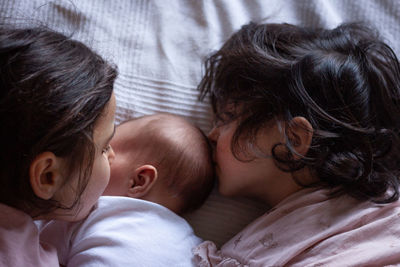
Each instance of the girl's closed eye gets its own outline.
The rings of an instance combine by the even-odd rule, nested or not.
[[[109,143],[102,151],[102,153],[108,153],[110,151],[111,147],[111,146]]]
[[[213,121],[213,126],[218,128],[219,127],[223,126],[228,124],[234,120],[234,113],[229,112],[225,112],[223,113],[215,116],[215,117]]]
[[[216,128],[221,126],[223,123],[223,121],[222,120],[218,118],[214,118],[213,123],[213,127],[217,127]]]

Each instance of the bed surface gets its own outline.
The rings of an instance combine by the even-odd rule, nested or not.
[[[199,102],[196,87],[201,78],[203,59],[214,50],[218,49],[227,38],[242,25],[251,21],[285,22],[309,26],[334,27],[343,22],[354,21],[363,21],[376,28],[398,55],[400,51],[400,1],[392,0],[379,1],[367,0],[363,1],[341,0],[193,0],[120,0],[116,1],[102,0],[79,0],[65,1],[33,0],[2,0],[0,4],[0,22],[16,21],[20,25],[43,23],[54,29],[62,32],[86,43],[119,68],[119,76],[115,84],[115,92],[117,100],[117,123],[129,118],[160,112],[167,112],[184,116],[206,132],[211,129],[212,113],[207,101]],[[223,243],[256,217],[262,214],[268,207],[260,203],[245,199],[229,199],[221,197],[215,189],[203,207],[186,217],[201,238],[212,240],[219,244]]]

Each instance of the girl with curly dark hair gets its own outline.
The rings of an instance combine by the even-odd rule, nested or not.
[[[259,24],[249,23],[233,35],[222,47],[206,61],[206,73],[199,86],[203,96],[209,95],[215,116],[215,126],[208,136],[215,146],[214,155],[220,193],[226,196],[242,196],[256,198],[271,206],[271,210],[247,227],[218,251],[212,242],[200,244],[196,251],[198,263],[202,266],[214,265],[223,266],[360,266],[395,264],[400,262],[400,248],[394,245],[400,242],[399,172],[400,168],[399,138],[400,120],[400,64],[394,52],[374,31],[359,23],[343,24],[332,30],[308,28],[287,24]]]

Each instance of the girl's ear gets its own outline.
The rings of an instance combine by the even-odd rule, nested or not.
[[[131,179],[132,179],[132,187],[128,189],[128,193],[126,194],[130,197],[135,198],[142,198],[147,195],[157,180],[158,176],[157,170],[154,166],[150,165],[143,165],[135,170],[133,175]]]
[[[53,197],[55,193],[59,188],[59,186],[62,182],[62,177],[60,167],[61,163],[59,158],[58,158],[51,152],[43,152],[37,156],[32,162],[30,166],[29,173],[30,183],[33,191],[37,197],[47,200]]]
[[[287,129],[287,135],[293,148],[297,152],[293,154],[294,159],[298,159],[302,156],[305,156],[308,151],[311,144],[313,133],[313,127],[307,119],[303,117],[297,116],[291,120]]]

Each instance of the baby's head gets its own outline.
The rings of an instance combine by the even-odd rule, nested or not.
[[[249,23],[237,32],[213,55],[206,61],[206,74],[198,87],[204,95],[209,93],[217,123],[210,137],[216,144],[217,173],[222,190],[232,195],[247,192],[261,194],[257,188],[264,187],[263,194],[273,196],[277,190],[285,188],[282,177],[288,175],[300,185],[323,185],[329,187],[340,187],[341,191],[361,199],[392,201],[398,198],[399,173],[400,85],[400,66],[396,56],[389,46],[383,42],[375,32],[360,24],[345,24],[331,30],[304,27],[287,24],[261,24]],[[249,184],[252,178],[259,184]],[[235,157],[227,156],[228,149]],[[394,194],[385,195],[386,191]]]
[[[208,195],[213,185],[214,174],[210,148],[206,138],[200,130],[181,117],[168,114],[155,114],[127,121],[118,126],[114,137],[111,143],[116,155],[111,167],[111,176],[109,184],[103,195],[118,195],[144,199],[160,204],[179,214],[192,210],[200,206]]]

